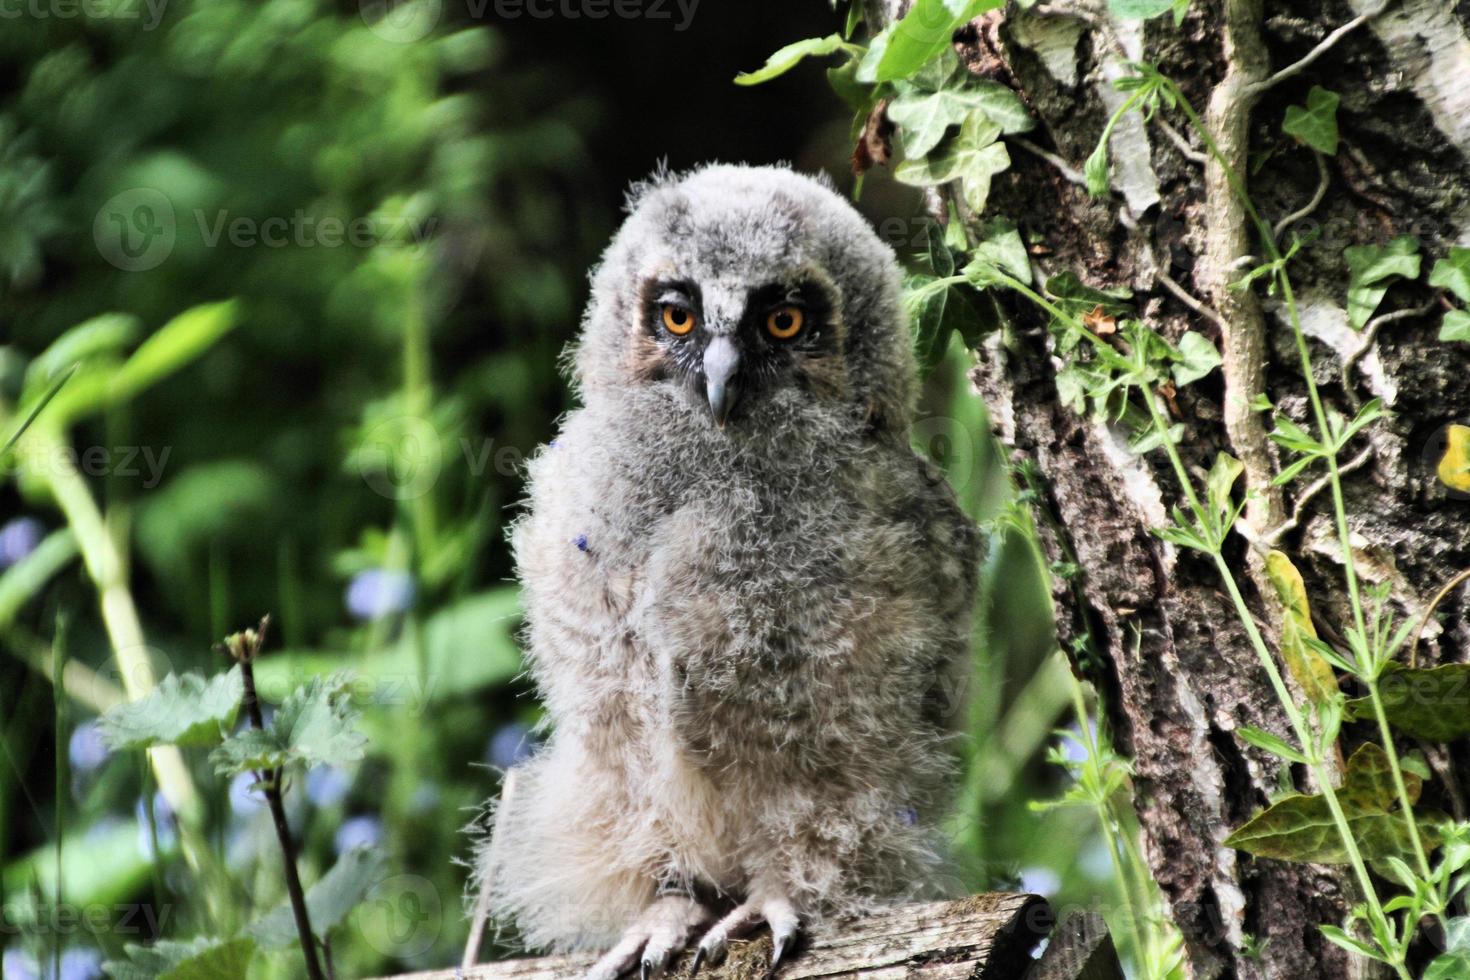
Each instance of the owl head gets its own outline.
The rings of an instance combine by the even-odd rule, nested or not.
[[[906,432],[912,413],[915,363],[900,301],[899,271],[895,255],[851,205],[824,181],[780,167],[713,165],[682,175],[659,173],[629,194],[629,215],[594,273],[592,296],[573,364],[585,398],[646,386],[676,394],[669,410],[695,414],[706,424],[729,433],[770,422],[773,414],[799,412],[803,406],[849,410],[879,434]]]

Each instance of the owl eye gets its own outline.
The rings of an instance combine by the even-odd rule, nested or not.
[[[804,313],[802,309],[793,305],[784,305],[770,312],[766,321],[766,328],[771,336],[780,340],[789,340],[796,336],[801,330],[804,324]]]
[[[685,307],[673,304],[664,304],[662,308],[662,321],[665,328],[672,334],[679,336],[684,336],[690,333],[695,326],[696,318],[692,311]]]

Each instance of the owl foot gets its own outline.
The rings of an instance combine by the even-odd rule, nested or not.
[[[790,901],[784,898],[745,902],[721,919],[705,933],[696,950],[691,968],[691,977],[706,962],[717,963],[724,957],[730,940],[747,934],[763,923],[770,925],[773,939],[772,969],[779,965],[785,953],[794,945],[800,926],[799,917]]]
[[[695,931],[709,920],[710,914],[704,906],[693,898],[681,895],[668,895],[656,899],[627,931],[619,942],[596,962],[585,976],[583,980],[616,980],[638,965],[640,980],[654,980],[661,976],[673,954],[684,946]]]

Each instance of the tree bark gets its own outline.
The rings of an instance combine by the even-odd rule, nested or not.
[[[1416,617],[1439,588],[1470,561],[1470,507],[1434,477],[1445,424],[1470,418],[1470,364],[1465,347],[1435,339],[1445,306],[1425,282],[1430,265],[1453,244],[1470,244],[1470,46],[1466,5],[1406,0],[1357,27],[1294,74],[1265,90],[1263,82],[1312,51],[1332,29],[1367,11],[1367,2],[1194,3],[1180,28],[1167,15],[1146,23],[1113,20],[1102,3],[1061,1],[989,14],[956,37],[970,70],[1010,84],[1024,95],[1040,124],[993,186],[989,208],[1020,223],[1042,277],[1069,269],[1092,287],[1129,286],[1144,319],[1173,340],[1192,328],[1219,342],[1225,369],[1179,392],[1185,462],[1201,474],[1220,450],[1242,459],[1255,499],[1228,547],[1249,601],[1272,641],[1278,610],[1259,570],[1268,543],[1285,550],[1301,571],[1324,637],[1337,642],[1350,617],[1329,493],[1311,493],[1311,474],[1280,491],[1268,483],[1284,464],[1249,400],[1262,390],[1284,412],[1313,430],[1293,336],[1277,297],[1229,286],[1260,260],[1258,243],[1218,164],[1205,159],[1177,111],[1120,126],[1112,140],[1113,196],[1092,202],[1077,177],[1118,97],[1110,83],[1131,59],[1152,62],[1182,86],[1269,222],[1304,208],[1325,178],[1328,190],[1310,217],[1324,233],[1295,256],[1291,268],[1310,342],[1314,374],[1330,407],[1349,416],[1369,397],[1381,397],[1394,415],[1346,451],[1345,493],[1359,570],[1368,585],[1385,584],[1398,617]],[[1038,525],[1048,558],[1081,564],[1080,577],[1054,583],[1062,646],[1101,655],[1079,665],[1098,685],[1121,751],[1135,760],[1134,790],[1146,854],[1172,920],[1183,930],[1192,977],[1343,978],[1366,970],[1322,938],[1318,923],[1339,923],[1357,898],[1343,869],[1252,859],[1220,842],[1278,792],[1279,762],[1233,735],[1244,724],[1291,737],[1284,717],[1212,565],[1151,535],[1183,501],[1163,454],[1132,455],[1121,432],[1061,405],[1049,333],[1034,308],[1007,301],[1012,323],[983,350],[972,377],[1003,443],[1045,475]],[[1418,281],[1394,284],[1378,311],[1419,310],[1360,334],[1346,324],[1344,246],[1416,235],[1425,267]],[[1286,105],[1303,104],[1313,83],[1340,92],[1341,150],[1323,161],[1280,131]],[[1470,639],[1462,591],[1425,633],[1420,662],[1465,660]],[[1463,817],[1468,758],[1461,746],[1430,754],[1440,769],[1438,804]]]

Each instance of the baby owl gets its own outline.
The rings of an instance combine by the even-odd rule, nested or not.
[[[907,444],[917,382],[894,253],[827,183],[780,168],[712,165],[682,176],[659,174],[630,194],[629,215],[598,266],[573,365],[582,407],[569,414],[558,437],[530,463],[529,508],[511,533],[524,593],[529,664],[552,729],[547,745],[521,769],[480,858],[493,910],[533,948],[609,948],[590,975],[609,980],[637,967],[645,978],[662,971],[676,951],[695,942],[696,964],[722,956],[729,938],[769,925],[779,961],[803,923],[944,893],[944,838],[939,826],[948,804],[981,538],[939,473]]]

